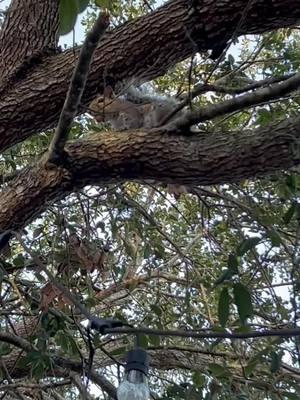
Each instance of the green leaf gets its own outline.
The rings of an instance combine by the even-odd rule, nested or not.
[[[239,400],[249,400],[249,395],[246,393],[241,393],[237,395],[236,399]]]
[[[289,208],[286,213],[285,213],[283,217],[283,221],[285,224],[289,224],[296,210],[296,203],[293,203]]]
[[[79,13],[83,12],[87,7],[89,3],[89,0],[77,0],[78,5],[78,9]]]
[[[1,344],[0,342],[0,356],[4,356],[9,354],[11,351],[12,350],[9,344],[7,343],[2,342]]]
[[[110,0],[95,0],[95,4],[99,7],[103,9],[107,9],[110,10],[114,7],[113,6],[114,1]]]
[[[258,363],[258,360],[254,360],[256,361],[251,361],[243,368],[244,372],[244,375],[245,373],[246,377],[248,377],[252,374],[256,367]]]
[[[143,255],[145,259],[148,259],[150,257],[151,253],[151,248],[149,244],[147,243],[146,242],[144,249],[144,253]]]
[[[275,229],[270,229],[267,233],[271,241],[273,247],[279,247],[281,245],[282,241],[281,237],[280,236],[277,231],[273,230]]]
[[[224,287],[221,292],[219,299],[218,308],[218,316],[220,323],[222,327],[226,327],[225,326],[228,320],[229,314],[230,298],[229,294],[228,289],[227,287]]]
[[[5,275],[5,272],[1,266],[0,268],[0,284],[3,280]]]
[[[159,317],[163,316],[162,315],[162,309],[157,305],[156,304],[152,304],[150,307],[153,313],[157,315]]]
[[[79,353],[79,349],[77,344],[75,340],[72,336],[69,336],[69,353],[71,356],[78,357]]]
[[[205,375],[201,374],[199,371],[195,371],[192,376],[192,379],[195,386],[199,387],[203,387],[205,385],[206,379]]]
[[[240,320],[243,326],[246,322],[247,318],[252,317],[253,315],[253,308],[250,294],[248,290],[245,286],[240,283],[236,283],[233,288],[234,300],[235,303],[237,307]]]
[[[59,31],[60,35],[64,35],[70,32],[73,28],[76,22],[77,17],[78,13],[78,5],[77,0],[60,0],[59,9],[59,24],[60,22]]]
[[[219,285],[224,282],[226,281],[230,281],[232,277],[239,274],[238,265],[239,264],[239,260],[235,254],[230,254],[227,262],[228,268],[224,270],[219,278],[215,281],[215,285]]]
[[[273,373],[277,372],[279,369],[281,365],[281,356],[277,353],[273,351],[272,351],[270,355],[271,355],[271,360],[270,371]]]
[[[33,365],[32,364],[31,372],[33,377],[38,380],[43,378],[44,374],[45,367],[43,363],[42,362],[38,362]]]
[[[44,228],[43,226],[39,226],[41,227],[36,227],[38,228],[34,229],[33,233],[33,237],[34,239],[38,237],[41,233],[43,233]]]
[[[299,223],[300,217],[300,204],[296,203],[295,204],[295,209],[296,217]]]
[[[286,180],[286,184],[287,186],[293,194],[296,194],[298,185],[298,181],[297,176],[296,174],[292,174],[288,176],[287,176]]]
[[[55,341],[57,345],[61,347],[61,349],[67,352],[68,352],[69,348],[68,338],[67,337],[64,333],[63,331],[58,331],[55,336]]]
[[[209,371],[216,377],[222,377],[227,376],[230,372],[224,367],[216,363],[210,363],[208,367]]]
[[[238,268],[239,262],[239,261],[238,257],[234,254],[230,254],[228,258],[228,264],[227,262],[228,267],[234,274],[238,274],[239,272]]]
[[[66,331],[57,331],[55,335],[55,341],[57,345],[61,347],[62,350],[69,354],[74,356],[78,356],[78,348],[76,342],[72,336],[71,334]]]
[[[226,281],[230,281],[233,276],[237,274],[236,272],[230,269],[225,269],[227,270],[224,270],[220,277],[214,282],[215,285],[219,285],[224,282]]]
[[[234,57],[230,54],[228,56],[228,61],[232,67],[234,65],[235,61]]]
[[[110,355],[113,356],[118,356],[123,354],[127,352],[127,348],[125,347],[122,347],[115,349],[110,352]]]
[[[157,347],[160,345],[160,336],[158,335],[150,335],[148,336],[149,342],[152,346]]]
[[[237,249],[237,254],[238,256],[242,256],[255,247],[261,240],[261,238],[257,237],[251,237],[244,240],[240,244]]]
[[[16,256],[13,260],[13,264],[17,267],[20,268],[24,266],[25,259],[24,258],[22,254],[18,254],[17,257]]]
[[[148,337],[146,335],[142,334],[140,335],[139,336],[139,346],[143,348],[147,348],[148,346]]]
[[[300,395],[299,395],[296,393],[286,392],[282,392],[282,394],[286,399],[293,400],[300,400]]]

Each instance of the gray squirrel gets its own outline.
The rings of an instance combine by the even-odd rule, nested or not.
[[[116,97],[111,86],[106,86],[103,95],[98,97],[91,102],[89,108],[91,114],[97,122],[109,122],[113,130],[125,130],[143,128],[153,128],[161,126],[167,116],[171,114],[177,107],[179,103],[174,98],[165,97],[149,94],[141,89],[138,89],[132,86],[127,90],[125,96],[120,97]],[[184,111],[180,111],[176,116],[178,116]]]

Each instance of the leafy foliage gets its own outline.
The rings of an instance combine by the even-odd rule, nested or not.
[[[158,183],[117,182],[95,187],[87,187],[50,206],[40,219],[26,228],[26,243],[30,250],[29,254],[17,240],[12,241],[9,251],[0,258],[1,301],[4,306],[0,314],[1,328],[28,340],[33,350],[18,355],[17,372],[42,383],[50,376],[56,384],[61,378],[61,367],[70,368],[68,362],[87,371],[86,363],[91,349],[83,319],[60,292],[48,286],[48,279],[39,267],[38,259],[95,315],[117,318],[136,327],[143,326],[161,330],[238,332],[297,327],[299,323],[300,276],[299,271],[300,175],[297,169],[265,178],[204,188],[191,185],[179,198]],[[148,349],[153,361],[150,377],[151,391],[160,399],[299,399],[300,377],[300,345],[296,338],[278,338],[270,337],[246,340],[196,339],[149,334],[140,336],[140,345]],[[160,93],[180,96],[208,78],[231,89],[243,87],[246,82],[294,72],[299,68],[299,34],[297,30],[285,29],[274,33],[240,38],[218,65],[207,57],[201,55],[183,62],[153,83]],[[246,127],[250,129],[284,119],[299,112],[299,93],[293,93],[287,98],[201,124],[201,129],[209,135],[213,131],[233,132]],[[115,383],[126,352],[133,346],[134,338],[127,335],[106,337],[95,335],[91,340],[97,349],[94,364],[94,369]],[[1,158],[1,172],[8,180],[48,149],[53,131],[48,131],[6,151]],[[97,6],[109,8],[115,25],[151,11],[156,1],[97,1],[87,9],[84,24],[89,27],[95,16]],[[60,27],[62,35],[73,29],[78,14],[87,8],[89,2],[77,0],[60,0]],[[94,125],[87,115],[74,124],[70,137],[74,139],[87,135]],[[195,99],[194,106],[217,104],[230,96],[225,93],[210,92]],[[16,356],[14,346],[1,343],[0,352],[4,365]],[[56,391],[65,398],[80,398],[70,388],[57,385]],[[99,399],[108,398],[98,390]],[[3,382],[7,377],[2,369]]]

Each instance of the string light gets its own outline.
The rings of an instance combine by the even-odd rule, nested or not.
[[[148,400],[150,397],[150,393],[148,385],[148,378],[147,378],[149,367],[149,356],[146,351],[139,347],[137,347],[134,349],[129,351],[127,355],[127,360],[125,368],[125,375],[124,379],[120,385],[117,390],[117,396],[118,400]]]

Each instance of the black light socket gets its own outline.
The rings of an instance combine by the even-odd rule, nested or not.
[[[148,354],[144,349],[138,347],[134,349],[129,351],[127,355],[127,362],[125,368],[125,372],[128,372],[132,370],[136,370],[141,372],[147,376],[148,374],[149,366],[149,362],[150,358]]]

